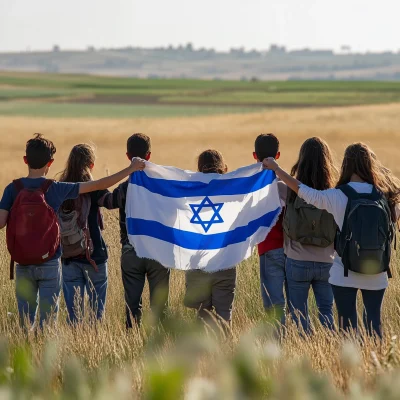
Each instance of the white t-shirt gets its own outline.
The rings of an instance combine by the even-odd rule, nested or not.
[[[323,191],[312,189],[302,183],[299,187],[298,195],[308,203],[313,205],[318,208],[326,210],[332,214],[339,228],[342,229],[346,209],[348,200],[347,196],[339,189],[330,189]],[[336,286],[349,287],[370,290],[381,290],[387,288],[388,284],[388,277],[386,272],[374,275],[367,275],[349,271],[347,277],[344,276],[344,267],[341,258],[335,253],[333,265],[330,271],[330,276],[329,283]],[[371,193],[373,188],[372,184],[356,182],[350,182],[349,185],[359,193]]]

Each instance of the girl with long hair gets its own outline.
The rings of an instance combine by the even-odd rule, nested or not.
[[[337,188],[324,190],[310,187],[306,181],[292,177],[280,168],[274,159],[269,158],[264,161],[264,167],[272,170],[302,199],[316,207],[327,211],[333,215],[340,231],[336,244],[337,252],[342,255],[336,254],[330,273],[329,283],[331,283],[338,312],[340,328],[346,330],[357,329],[357,292],[361,289],[364,305],[364,324],[368,333],[381,337],[381,308],[388,281],[391,242],[394,232],[389,229],[399,217],[400,182],[388,168],[384,167],[370,148],[362,143],[356,143],[349,146],[345,152]],[[360,217],[354,221],[357,212]],[[367,244],[358,242],[359,238]],[[349,209],[355,203],[355,207]]]
[[[299,198],[296,192],[289,189],[286,203],[286,207],[283,224],[284,232],[284,248],[286,256],[286,272],[289,295],[289,308],[293,319],[297,324],[301,323],[303,329],[307,334],[311,330],[308,312],[308,294],[311,287],[313,290],[319,313],[319,319],[324,326],[333,328],[333,294],[328,279],[334,256],[334,240],[336,232],[336,225],[332,217],[325,211],[321,211],[306,204],[303,200]],[[313,137],[305,141],[301,147],[298,160],[291,170],[291,175],[315,190],[325,190],[334,186],[335,176],[335,169],[332,154],[326,142],[319,138]]]
[[[101,319],[105,310],[108,279],[107,265],[108,255],[107,248],[101,232],[103,228],[102,217],[98,203],[103,196],[109,191],[103,190],[80,196],[77,200],[69,200],[63,203],[59,216],[61,228],[61,236],[64,247],[62,261],[63,290],[70,322],[75,324],[83,317],[84,296],[86,291],[89,297],[89,304],[97,319]],[[87,182],[93,180],[92,173],[96,158],[93,147],[88,144],[78,144],[72,148],[64,170],[60,177],[60,182]],[[71,234],[68,238],[68,232],[63,231],[63,219],[70,222],[67,230]],[[78,238],[77,243],[73,243],[74,236]],[[72,247],[72,253],[68,250]],[[79,250],[75,251],[77,245]]]
[[[214,311],[217,319],[229,324],[231,323],[233,305],[236,283],[236,268],[210,273],[199,270],[191,270],[186,272],[186,290],[184,302],[186,307],[196,309],[198,314],[198,318],[212,325],[214,320],[212,314]],[[221,153],[216,150],[206,150],[199,155],[198,160],[198,172],[224,174],[227,172],[227,166]]]

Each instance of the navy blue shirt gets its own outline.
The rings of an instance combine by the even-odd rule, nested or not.
[[[64,200],[75,199],[79,196],[79,183],[75,183],[53,182],[45,196],[46,201],[49,206],[53,208],[56,213],[57,213]],[[17,196],[17,191],[14,184],[12,183],[5,188],[3,196],[0,202],[0,209],[10,211]],[[46,178],[42,177],[38,178],[21,178],[24,188],[40,188]],[[61,248],[59,247],[52,260],[60,258],[61,254]]]

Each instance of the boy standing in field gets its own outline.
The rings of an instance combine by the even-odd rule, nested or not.
[[[6,187],[0,203],[0,230],[7,225],[7,246],[11,255],[11,277],[13,277],[13,262],[17,261],[16,274],[16,291],[19,314],[23,325],[27,317],[32,326],[35,322],[38,306],[40,310],[40,327],[52,313],[57,316],[61,281],[60,259],[61,255],[59,226],[56,214],[61,205],[65,200],[77,198],[81,194],[97,190],[103,190],[117,183],[138,169],[143,169],[145,165],[143,160],[135,159],[129,167],[111,176],[95,181],[80,183],[72,183],[56,182],[46,178],[53,161],[53,157],[56,152],[54,144],[37,133],[34,138],[29,140],[26,145],[26,153],[24,161],[29,171],[28,176],[14,181]]]
[[[119,209],[120,232],[122,249],[121,262],[122,278],[124,287],[126,308],[126,328],[132,328],[133,324],[131,316],[136,324],[140,326],[142,314],[142,296],[145,284],[146,276],[149,284],[150,294],[150,305],[152,310],[157,317],[161,319],[165,313],[168,301],[169,291],[169,283],[170,271],[154,260],[139,258],[133,246],[129,243],[126,224],[126,215],[125,210],[127,190],[129,181],[127,180],[121,184],[111,193],[104,195],[98,205],[110,209]],[[151,144],[149,136],[139,133],[131,135],[127,142],[127,157],[130,161],[133,157],[139,157],[148,161],[151,155]]]
[[[286,287],[285,262],[285,257],[283,248],[284,242],[283,225],[282,227],[283,216],[283,212],[278,221],[264,241],[258,245],[258,249],[260,260],[260,270],[261,290],[264,308],[277,319],[284,323],[285,321],[285,312],[286,304],[284,292],[284,287]],[[255,150],[252,155],[257,162],[261,162],[266,158],[271,157],[278,160],[280,156],[279,145],[279,141],[274,134],[261,134],[256,138],[255,145]],[[282,205],[284,206],[286,199],[287,187],[282,182],[278,182],[278,187]]]

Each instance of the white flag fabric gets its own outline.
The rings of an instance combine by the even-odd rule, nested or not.
[[[174,167],[166,167],[147,162],[145,170],[133,173],[129,179],[126,207],[126,221],[129,240],[134,247],[139,257],[153,259],[159,262],[165,267],[183,270],[199,269],[209,272],[213,272],[230,268],[251,256],[253,247],[264,240],[278,219],[281,211],[281,206],[275,172],[263,170],[261,162],[223,175],[213,173],[209,174],[181,170]]]

